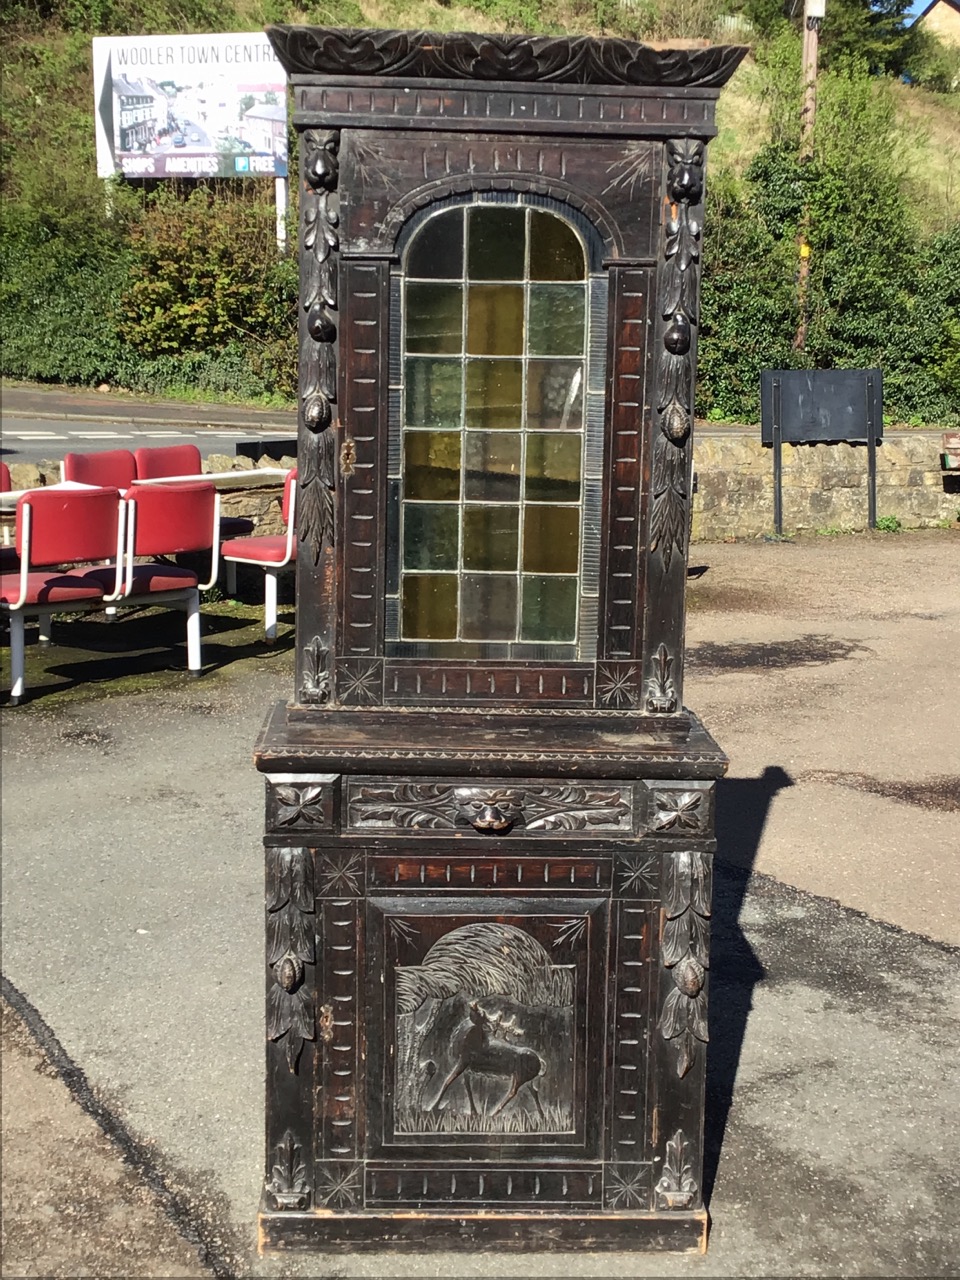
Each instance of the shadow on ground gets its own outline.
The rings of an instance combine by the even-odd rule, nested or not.
[[[148,608],[141,610],[124,609],[112,621],[104,614],[54,616],[50,645],[39,645],[36,630],[28,621],[26,653],[26,692],[23,703],[34,703],[81,688],[86,696],[144,690],[178,677],[188,679],[184,613],[179,610]],[[279,608],[280,636],[271,646],[264,638],[262,607],[229,601],[204,604],[202,611],[202,673],[205,677],[245,659],[287,654],[294,644],[293,608]],[[9,704],[9,663],[5,649],[2,705]]]
[[[767,976],[740,926],[740,916],[771,803],[780,791],[795,784],[789,774],[779,766],[767,766],[760,778],[728,778],[718,783],[716,815],[718,850],[715,866],[713,911],[711,937],[710,1006],[709,1020],[710,1040],[707,1063],[703,1185],[704,1199],[709,1204],[717,1173],[755,986]]]

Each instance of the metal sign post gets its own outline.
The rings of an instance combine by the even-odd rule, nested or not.
[[[782,465],[782,444],[865,443],[867,447],[868,481],[868,527],[876,528],[876,445],[882,442],[882,370],[765,370],[761,372],[761,442],[773,449],[774,495],[774,525],[777,535],[783,534]]]

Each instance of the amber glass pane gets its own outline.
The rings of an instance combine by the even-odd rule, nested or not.
[[[578,581],[575,577],[525,577],[523,581],[521,627],[521,639],[528,641],[572,641],[576,639],[576,613]]]
[[[457,591],[458,579],[456,574],[404,574],[402,582],[402,634],[405,639],[455,639],[457,632]]]
[[[425,432],[405,432],[404,439],[404,496],[409,499],[440,501],[456,501],[460,494],[460,434],[455,432]]]
[[[582,427],[583,405],[583,368],[581,363],[568,360],[532,360],[528,362],[527,379],[527,410],[526,425],[531,428],[577,430]]]
[[[484,505],[466,507],[463,512],[463,566],[468,569],[492,571],[515,571],[517,567],[518,551],[519,507]]]
[[[512,576],[493,574],[468,574],[463,577],[461,585],[461,634],[467,639],[512,640],[516,638],[517,616],[517,579]]]
[[[467,362],[465,422],[468,427],[484,429],[520,428],[522,415],[522,363],[518,360],[472,360]]]
[[[420,230],[411,243],[407,260],[406,273],[409,278],[460,279],[463,274],[463,210],[454,210],[439,215],[429,220]]]
[[[507,280],[522,279],[524,274],[525,212],[521,209],[505,209],[493,207],[480,207],[470,209],[468,223],[468,277],[472,280]]]
[[[520,496],[521,473],[521,450],[519,434],[500,432],[469,432],[466,438],[464,486],[465,498],[476,501],[518,501]]]
[[[535,433],[527,436],[525,497],[532,502],[578,502],[580,497],[580,434],[545,434]]]
[[[405,377],[406,390],[405,407],[405,422],[407,426],[459,428],[461,421],[462,364],[460,360],[437,360],[422,358],[410,358],[406,360]]]
[[[530,239],[530,278],[536,280],[582,280],[585,275],[585,261],[583,248],[572,227],[557,216],[534,210],[531,214]]]
[[[584,307],[584,287],[572,285],[532,285],[530,289],[528,350],[531,355],[583,355],[585,342]]]
[[[403,567],[409,570],[456,570],[458,562],[458,508],[454,505],[421,504],[409,502],[404,506]]]
[[[468,290],[468,311],[467,352],[478,355],[521,355],[523,350],[523,287],[519,285],[471,285]]]
[[[453,284],[411,283],[406,286],[406,348],[408,352],[446,354],[459,354],[462,350],[462,288]]]
[[[529,505],[524,510],[523,568],[526,573],[577,573],[579,558],[579,509],[574,507],[544,506]]]

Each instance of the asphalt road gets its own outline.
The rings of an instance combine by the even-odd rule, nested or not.
[[[262,411],[219,404],[189,405],[112,393],[4,385],[0,397],[0,456],[9,463],[60,460],[65,453],[195,442],[203,453],[232,453],[241,441],[296,440],[296,414],[281,410]]]

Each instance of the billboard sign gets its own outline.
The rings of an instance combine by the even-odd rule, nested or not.
[[[286,75],[264,33],[219,34],[93,38],[93,54],[98,175],[104,177],[117,173],[136,178],[288,176]]]

